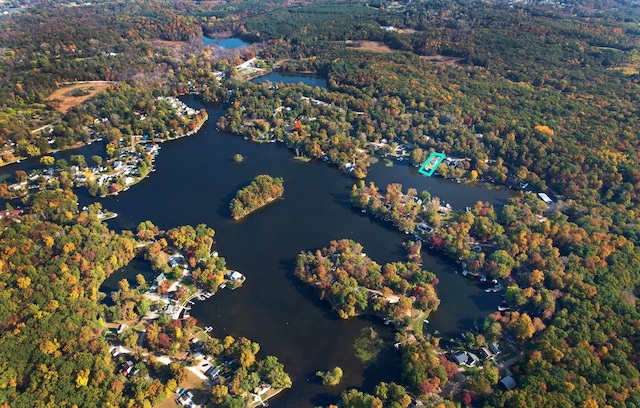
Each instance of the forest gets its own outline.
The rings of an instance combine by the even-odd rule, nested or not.
[[[284,182],[283,178],[274,177],[267,175],[258,175],[252,180],[250,184],[236,192],[236,197],[231,200],[229,207],[231,211],[232,218],[236,220],[240,219],[281,197],[284,193]]]
[[[330,162],[362,180],[378,155],[394,155],[403,147],[412,164],[419,164],[434,150],[463,160],[456,167],[441,165],[442,176],[467,182],[490,181],[512,186],[524,181],[536,192],[547,192],[556,203],[549,207],[532,194],[520,193],[500,209],[482,203],[442,216],[434,205],[419,212],[413,197],[432,204],[436,198],[390,185],[383,196],[374,185],[357,184],[353,191],[354,202],[412,232],[422,221],[435,228],[424,243],[455,261],[465,262],[469,271],[502,280],[511,311],[490,314],[474,336],[467,336],[468,346],[509,337],[522,353],[511,370],[519,386],[509,391],[499,390],[493,368],[474,373],[454,393],[451,367],[437,356],[438,338],[421,338],[403,350],[401,384],[379,384],[370,393],[350,389],[341,396],[342,406],[405,406],[416,398],[447,406],[640,406],[638,335],[640,283],[640,149],[638,103],[640,92],[640,12],[622,0],[516,4],[457,1],[313,1],[290,4],[257,1],[176,3],[145,0],[138,2],[97,2],[90,6],[72,7],[49,1],[0,18],[0,136],[2,163],[87,141],[92,126],[112,141],[132,135],[161,134],[192,126],[173,114],[161,97],[193,92],[227,109],[218,127],[256,141],[279,140],[298,154]],[[101,307],[97,289],[106,276],[129,262],[136,253],[133,232],[112,233],[91,214],[77,213],[73,194],[53,188],[31,198],[19,223],[4,219],[0,253],[2,361],[7,362],[0,374],[0,402],[11,406],[74,405],[117,406],[155,404],[163,387],[152,382],[178,373],[151,371],[150,381],[125,386],[100,334],[103,319],[129,309]],[[344,303],[339,310],[347,315],[372,308],[356,288],[398,291],[433,282],[401,262],[387,268],[352,252],[352,244],[336,241],[345,253],[346,268],[322,252],[301,254],[300,276],[325,285],[333,276],[341,291],[325,294]],[[259,54],[271,68],[289,72],[314,72],[327,78],[328,89],[248,83],[234,74],[234,66]],[[62,85],[78,81],[110,81],[118,84],[63,114],[48,97]],[[229,32],[254,44],[244,50],[223,54],[205,49],[201,35]],[[194,278],[204,287],[217,288],[225,260],[199,265]],[[237,380],[235,389],[256,379],[248,375]],[[375,42],[383,51],[367,50],[365,41]],[[168,336],[177,331],[170,325],[157,331]],[[33,130],[51,125],[53,134]],[[226,72],[220,82],[213,73]]]

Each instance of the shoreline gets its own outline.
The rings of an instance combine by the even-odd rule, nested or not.
[[[262,204],[258,207],[249,211],[248,213],[243,215],[239,217],[231,217],[234,221],[238,221],[243,219],[255,212],[267,206],[275,201],[279,199],[282,199],[283,195],[284,194],[282,194],[277,197],[271,198],[268,199],[266,203]]]

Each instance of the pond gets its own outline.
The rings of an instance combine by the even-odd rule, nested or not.
[[[242,47],[251,45],[250,44],[238,38],[233,37],[223,38],[211,38],[204,36],[204,46],[215,46],[216,48],[229,49],[233,49]]]

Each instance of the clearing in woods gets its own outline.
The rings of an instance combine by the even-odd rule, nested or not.
[[[368,51],[384,53],[390,53],[395,51],[382,42],[374,41],[359,40],[357,41],[347,41],[345,45],[355,48]],[[436,64],[451,66],[456,66],[463,58],[447,56],[436,54],[437,55],[425,56],[420,56],[420,58],[424,59]],[[404,31],[408,33],[408,30]]]
[[[45,100],[50,101],[54,101],[58,102],[54,109],[62,113],[65,113],[70,109],[80,104],[96,94],[97,93],[115,84],[115,82],[107,81],[88,81],[84,82],[79,82],[67,85],[63,83],[63,87],[56,90]]]
[[[382,42],[361,40],[363,41],[357,41],[353,42],[360,46],[354,47],[368,51],[388,53],[395,51]]]

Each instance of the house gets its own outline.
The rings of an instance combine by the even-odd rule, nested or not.
[[[157,151],[157,146],[154,144],[146,144],[144,148],[145,152],[149,154],[153,153]],[[148,135],[145,135],[146,137],[147,138],[143,137],[144,140],[148,139]]]
[[[458,352],[450,356],[452,360],[452,361],[459,365],[465,364],[467,360],[467,357],[466,352]]]
[[[483,359],[487,359],[491,357],[493,354],[485,347],[481,347],[478,351],[479,356]]]
[[[553,201],[547,194],[543,193],[538,193],[537,196],[547,204],[552,204],[553,202]]]
[[[110,354],[111,352],[112,357],[117,357],[118,355],[125,354],[130,354],[132,351],[123,346],[119,345],[121,346],[115,346],[110,349]]]
[[[419,225],[418,223],[417,229],[426,233],[426,234],[430,234],[433,230],[433,228],[428,225],[424,223],[420,223]]]
[[[264,383],[263,383],[254,389],[254,393],[260,396],[267,392],[268,391],[272,388],[271,385]]]
[[[471,353],[464,351],[459,351],[450,356],[454,362],[459,365],[466,365],[472,367],[476,365],[479,361],[478,357]]]
[[[160,284],[166,280],[166,275],[165,277],[164,273],[160,273],[153,281],[154,285],[159,286]]]
[[[132,373],[134,366],[133,361],[129,360],[122,364],[120,371],[120,374],[127,376],[128,376]]]
[[[467,354],[468,356],[467,365],[471,367],[472,367],[476,366],[479,361],[480,361],[478,357],[474,354],[469,352]]]
[[[178,397],[176,400],[177,403],[181,405],[187,406],[191,404],[192,402],[193,397],[193,393],[190,391],[183,391]]]
[[[7,218],[20,215],[23,213],[23,210],[15,210],[11,211],[7,210],[4,210],[0,211],[0,219]]]
[[[234,281],[239,281],[243,279],[244,277],[242,274],[236,271],[231,272],[233,273],[227,274],[227,278]]]
[[[212,380],[219,376],[220,372],[220,368],[216,366],[212,366],[205,372],[205,376],[206,374]]]
[[[512,389],[516,387],[518,385],[517,384],[513,377],[509,376],[507,376],[502,379],[499,382],[507,391]]]
[[[491,343],[489,346],[489,350],[494,354],[496,355],[500,354],[501,350],[500,352],[499,346],[495,343]]]
[[[180,265],[185,264],[185,258],[181,255],[174,255],[168,258],[168,265],[172,268]]]

